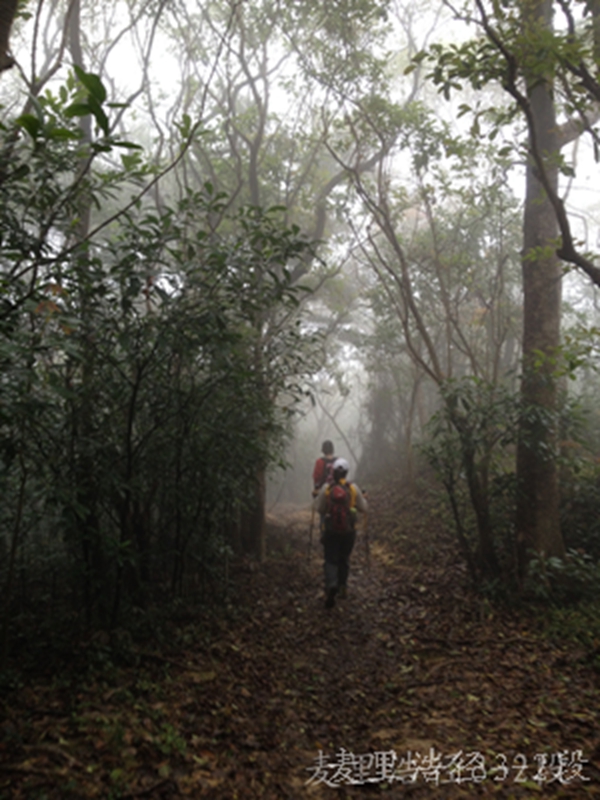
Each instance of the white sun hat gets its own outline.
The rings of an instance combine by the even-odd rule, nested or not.
[[[339,458],[334,461],[333,468],[334,472],[339,471],[349,472],[349,465],[347,461],[343,458]]]

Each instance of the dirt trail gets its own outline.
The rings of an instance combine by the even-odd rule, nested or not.
[[[577,655],[546,644],[516,618],[499,617],[464,591],[462,566],[454,560],[452,545],[426,507],[412,500],[406,503],[401,518],[382,499],[369,519],[371,543],[368,567],[364,537],[359,537],[353,556],[349,597],[329,612],[323,608],[320,548],[314,545],[310,564],[306,556],[309,513],[279,510],[274,522],[270,562],[249,586],[252,613],[241,627],[228,629],[218,651],[237,681],[235,708],[220,735],[224,745],[242,744],[231,752],[232,764],[241,756],[244,766],[236,774],[249,792],[268,797],[333,796],[362,796],[366,791],[426,797],[493,796],[518,797],[599,794],[598,772],[579,763],[595,749],[597,687],[594,674],[577,663]],[[557,754],[569,753],[561,772]],[[325,758],[321,769],[316,769],[320,751]],[[577,778],[580,767],[589,783]],[[214,728],[209,724],[206,734],[214,737]]]
[[[24,689],[9,708],[14,741],[4,749],[11,758],[0,797],[266,798],[342,798],[381,793],[391,798],[499,797],[510,798],[600,796],[597,677],[576,652],[540,640],[533,623],[494,611],[463,589],[463,569],[430,503],[407,496],[398,511],[387,494],[371,497],[369,565],[364,538],[359,536],[353,556],[348,598],[327,611],[323,605],[321,552],[315,533],[311,558],[307,557],[310,511],[278,508],[270,516],[270,559],[262,567],[246,561],[231,574],[239,596],[227,616],[216,619],[208,635],[178,650],[118,671],[111,686],[80,685],[76,694],[37,687],[35,701],[47,714],[20,721],[34,705]]]

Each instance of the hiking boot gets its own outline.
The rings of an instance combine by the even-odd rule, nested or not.
[[[338,598],[341,599],[346,599],[347,597],[347,586],[344,584],[339,587],[338,594]]]
[[[337,587],[332,587],[327,591],[327,595],[325,603],[325,608],[329,609],[335,606],[335,598],[337,591]]]

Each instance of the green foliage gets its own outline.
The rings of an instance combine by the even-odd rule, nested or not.
[[[576,379],[577,371],[583,369],[598,371],[597,360],[600,344],[600,330],[596,327],[578,324],[566,331],[563,337],[563,343],[557,356],[555,373],[557,377],[567,376],[572,380]]]
[[[485,591],[515,591],[517,583],[514,530],[515,501],[518,488],[514,471],[514,449],[519,421],[526,417],[532,438],[528,443],[546,457],[557,459],[561,475],[561,527],[569,553],[565,559],[546,558],[544,554],[535,554],[522,591],[530,599],[550,601],[558,606],[597,599],[600,574],[600,473],[595,448],[597,440],[593,417],[585,413],[580,402],[563,397],[559,414],[551,415],[538,407],[523,407],[516,395],[504,389],[470,378],[459,381],[450,381],[441,387],[442,407],[432,418],[427,428],[429,438],[422,449],[445,487],[460,545],[475,581]],[[543,436],[536,436],[536,431],[545,429],[550,425],[560,428],[560,454],[546,450]],[[485,536],[490,537],[496,569],[486,569]]]
[[[597,599],[600,564],[600,470],[598,464],[598,425],[595,413],[595,402],[587,409],[583,398],[578,399],[565,396],[562,400],[557,420],[538,418],[536,425],[558,424],[560,440],[560,452],[546,454],[557,459],[561,481],[560,516],[561,529],[567,550],[566,559],[546,558],[543,553],[533,556],[524,587],[525,593],[536,600],[548,601],[559,607],[581,602],[587,603]]]
[[[514,467],[509,452],[516,439],[516,423],[519,411],[516,396],[503,387],[473,378],[446,381],[440,390],[442,405],[427,425],[428,440],[422,447],[424,454],[436,471],[447,492],[460,545],[469,567],[472,579],[477,582],[501,576],[508,580],[515,578],[513,519],[515,495]]]
[[[552,603],[558,606],[564,606],[583,601],[596,601],[600,596],[600,561],[595,561],[586,552],[569,549],[564,559],[553,557],[548,558],[538,555],[532,556],[525,584],[525,594],[533,599]]]
[[[572,603],[562,606],[544,603],[543,610],[539,616],[539,624],[546,636],[562,645],[567,643],[579,648],[583,647],[595,670],[600,672],[600,603],[596,600],[585,600],[578,603]]]
[[[445,125],[439,123],[422,107],[413,107],[398,138],[414,168],[411,173],[414,184],[405,183],[401,190],[391,190],[386,198],[385,233],[374,239],[369,258],[377,274],[367,292],[374,318],[373,332],[364,343],[369,355],[365,365],[371,377],[371,393],[367,414],[372,426],[367,455],[373,463],[394,459],[410,450],[412,438],[419,439],[421,421],[428,418],[437,406],[437,392],[424,373],[449,376],[471,374],[493,383],[501,379],[511,382],[518,363],[521,307],[519,251],[521,228],[516,200],[506,188],[505,160],[495,147],[466,142],[457,143]],[[490,169],[483,177],[478,166],[484,158]],[[386,234],[392,230],[396,241]]]
[[[578,475],[576,480],[572,482],[565,494],[561,511],[561,524],[566,543],[573,548],[582,549],[595,559],[600,559],[600,471],[596,465],[595,470]]]
[[[447,101],[453,94],[469,87],[481,93],[486,88],[497,86],[504,90],[506,102],[498,102],[497,94],[481,94],[475,107],[466,102],[461,105],[461,115],[472,114],[472,135],[495,138],[503,127],[514,121],[527,105],[525,86],[530,87],[549,79],[554,85],[554,98],[558,108],[568,117],[579,117],[590,112],[599,90],[595,79],[597,58],[597,29],[596,12],[586,3],[561,3],[554,29],[545,18],[541,5],[529,5],[510,0],[502,3],[478,4],[474,19],[471,7],[455,11],[456,19],[470,18],[477,24],[477,34],[472,38],[459,44],[435,44],[417,54],[407,71],[413,71],[425,63],[431,67],[428,77]],[[564,175],[573,175],[573,168],[558,155],[558,168]],[[595,150],[597,155],[596,134],[591,130]]]
[[[561,480],[561,527],[567,547],[585,554],[595,561],[600,560],[600,463],[597,456],[600,451],[600,427],[598,423],[597,406],[595,396],[586,401],[584,397],[566,404],[565,409],[561,416],[561,449],[560,458]]]
[[[179,203],[156,210],[141,201],[94,234],[84,221],[94,207],[134,186],[146,173],[141,155],[114,161],[114,148],[131,145],[112,139],[105,89],[97,76],[79,71],[56,96],[47,95],[35,105],[35,112],[5,127],[0,145],[0,216],[0,480],[4,501],[0,510],[0,547],[4,553],[7,625],[18,557],[21,583],[21,617],[55,607],[74,617],[72,625],[115,625],[125,609],[147,606],[155,592],[195,593],[204,598],[219,596],[240,513],[255,501],[257,475],[276,461],[296,402],[304,395],[303,379],[318,367],[316,339],[304,334],[300,311],[307,290],[294,283],[293,268],[311,256],[311,245],[296,228],[283,225],[283,210],[245,207],[228,214],[228,199],[207,183],[199,192],[188,191]],[[85,113],[97,122],[98,138],[86,141],[77,121]]]
[[[382,80],[385,69],[385,52],[380,51],[388,25],[386,3],[369,0],[335,0],[327,4],[303,1],[285,4],[284,31],[290,38],[295,48],[302,52],[302,67],[318,78],[323,84],[345,90],[366,89],[375,81]],[[375,54],[378,50],[382,53],[378,58]]]
[[[532,78],[541,78],[559,70],[566,70],[572,65],[582,64],[593,58],[592,47],[593,43],[589,35],[591,28],[590,24],[581,27],[575,36],[563,29],[551,30],[542,19],[534,19],[519,2],[509,2],[486,9],[482,5],[480,17],[481,27],[487,35],[481,35],[461,44],[447,46],[433,45],[429,53],[421,52],[416,59],[416,63],[427,60],[435,64],[432,76],[443,92],[460,87],[462,82],[470,82],[476,90],[493,80],[506,85],[511,78],[510,70],[520,69]]]

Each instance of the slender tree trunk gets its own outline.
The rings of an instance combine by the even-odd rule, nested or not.
[[[252,507],[242,511],[240,526],[240,539],[243,552],[256,556],[262,563],[266,558],[266,471],[263,467],[256,472],[255,495]]]
[[[22,533],[21,527],[25,502],[25,491],[27,479],[27,470],[21,455],[20,460],[21,473],[19,491],[14,525],[11,539],[6,582],[4,589],[2,629],[0,635],[0,672],[5,669],[8,658],[10,611],[13,589],[15,579],[17,553]]]
[[[88,278],[88,261],[85,248],[74,250],[74,258],[78,284],[81,328],[83,339],[83,350],[80,392],[74,412],[74,471],[78,502],[85,511],[79,521],[78,534],[81,540],[84,560],[83,593],[86,610],[86,627],[91,627],[96,606],[102,625],[109,621],[109,602],[106,586],[107,575],[110,571],[98,513],[98,488],[96,484],[96,461],[94,453],[94,445],[97,435],[94,417],[96,356],[94,342],[94,325]],[[68,45],[74,65],[84,69],[84,62],[81,38],[81,0],[74,0],[69,20]],[[90,229],[91,207],[89,200],[83,195],[79,201],[79,217],[72,233],[73,244],[84,241]],[[92,140],[92,127],[90,116],[81,117],[79,125],[82,133],[82,141],[90,144]],[[86,158],[82,156],[80,170],[86,170]]]
[[[0,72],[10,68],[14,65],[14,60],[10,52],[9,40],[11,28],[18,4],[18,0],[0,0]]]
[[[564,547],[559,522],[559,490],[556,460],[557,446],[557,431],[555,422],[557,403],[557,382],[553,375],[553,361],[560,343],[561,287],[561,266],[555,251],[558,229],[554,211],[536,174],[534,163],[531,159],[527,167],[522,268],[524,296],[523,371],[521,394],[523,408],[517,453],[517,474],[519,490],[517,505],[517,538],[521,575],[525,570],[531,552],[544,553],[547,557],[564,555]],[[538,153],[545,159],[549,182],[558,191],[558,172],[551,160],[558,152],[557,127],[551,80],[541,81],[538,74],[532,81],[529,97],[533,128],[530,132],[530,150]],[[551,27],[552,0],[528,4],[524,17],[525,25]]]

